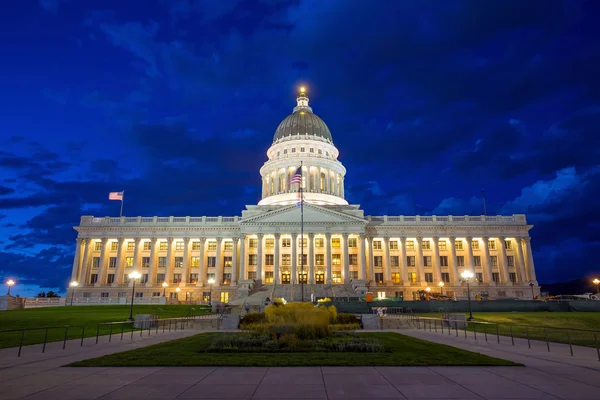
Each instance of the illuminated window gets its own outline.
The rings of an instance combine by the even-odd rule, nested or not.
[[[394,240],[393,240],[389,242],[389,249],[392,250],[398,250],[398,241]]]
[[[265,247],[268,248],[274,248],[274,239],[270,239],[268,237],[265,241]]]
[[[158,257],[158,267],[161,268],[165,268],[167,264],[167,258],[165,257]]]
[[[161,241],[159,244],[159,250],[162,251],[167,251],[168,249],[168,243],[164,241]]]
[[[191,257],[191,267],[199,267],[200,261],[200,257]]]
[[[316,238],[315,241],[315,247],[318,248],[323,248],[324,246],[324,239],[322,238]]]
[[[230,256],[226,256],[224,257],[223,258],[223,263],[224,267],[232,267],[232,257]]]
[[[111,251],[117,251],[118,249],[118,242],[112,242],[111,245]]]
[[[301,266],[303,265],[306,266],[308,265],[307,258],[307,254],[299,254],[298,257],[298,265]]]
[[[257,255],[255,254],[249,254],[248,257],[249,265],[257,265]]]
[[[447,242],[445,240],[441,240],[440,242],[439,240],[438,246],[440,250],[446,250],[447,248]]]
[[[130,268],[133,267],[133,257],[126,257],[126,267]]]
[[[338,238],[332,238],[332,247],[335,248],[340,248],[341,246],[341,240]]]
[[[274,279],[274,272],[270,271],[266,271],[265,274],[265,279],[264,283],[268,284],[273,283]]]
[[[463,242],[462,240],[458,240],[456,241],[455,242],[455,249],[458,250],[463,250]]]
[[[192,242],[192,250],[200,250],[200,243],[199,241],[196,241]]]
[[[376,250],[381,250],[382,248],[382,241],[380,240],[374,240],[373,243],[373,249]]]
[[[147,250],[145,251],[151,250],[151,242],[144,242],[143,245],[143,250]]]
[[[407,240],[405,244],[406,248],[406,250],[414,250],[414,241],[410,240]]]
[[[471,243],[472,249],[475,250],[479,250],[479,241],[477,240],[473,240]]]
[[[95,242],[95,251],[100,251],[102,247],[102,243],[100,242]]]
[[[415,256],[407,256],[407,266],[412,267],[414,267],[416,265],[415,260]]]
[[[351,248],[356,248],[357,246],[357,239],[355,238],[349,238],[348,241],[348,247]]]
[[[491,250],[496,250],[496,244],[495,240],[489,240],[488,243],[488,249]]]
[[[233,241],[223,241],[224,251],[232,251],[233,249]]]
[[[180,241],[177,241],[175,244],[175,250],[178,251],[183,251],[184,249],[184,242]]]
[[[223,273],[222,276],[223,280],[223,284],[227,285],[231,284],[231,273]]]
[[[221,292],[220,295],[220,301],[223,303],[228,303],[229,297],[229,292]]]
[[[504,241],[505,249],[508,250],[512,250],[512,241],[508,240],[506,240]]]
[[[252,239],[249,239],[249,248],[257,248],[258,246],[258,239],[254,238],[250,238]]]
[[[422,249],[425,250],[429,250],[431,249],[430,242],[429,240],[423,240],[422,243]]]
[[[216,251],[217,247],[217,245],[216,241],[209,241],[208,244],[208,251]]]
[[[301,247],[306,248],[307,246],[307,239],[305,238],[303,239],[301,239]]]
[[[291,247],[291,239],[287,238],[283,238],[285,239],[282,239],[282,246],[283,248],[287,248]]]
[[[135,247],[135,243],[131,241],[127,243],[127,251],[134,251]]]
[[[400,273],[391,273],[392,283],[397,284],[401,283]]]
[[[341,255],[339,254],[333,254],[332,257],[332,264],[335,265],[341,265]]]
[[[342,276],[340,271],[335,271],[333,272],[332,273],[332,283],[337,284],[342,283]]]
[[[318,266],[323,266],[325,262],[325,259],[323,254],[316,254],[315,259],[315,264]]]
[[[410,283],[414,283],[413,284],[417,283],[417,276],[416,272],[409,272],[408,276],[409,278]]]

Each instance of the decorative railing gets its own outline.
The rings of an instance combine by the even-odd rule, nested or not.
[[[168,217],[140,217],[122,217],[118,218],[112,217],[104,217],[82,216],[80,222],[80,226],[109,225],[125,225],[129,226],[150,225],[156,225],[156,226],[177,224],[178,225],[197,225],[230,224],[236,224],[240,220],[240,216],[227,216],[209,217],[205,216],[199,217],[192,217],[188,216],[182,217],[176,217],[172,216]]]
[[[403,225],[401,224],[412,225],[416,224],[425,225],[443,225],[447,224],[458,225],[493,225],[497,224],[506,225],[522,225],[527,223],[525,214],[516,214],[509,216],[504,216],[500,215],[494,216],[451,216],[453,215],[445,216],[402,216],[365,216],[368,222],[376,224]]]

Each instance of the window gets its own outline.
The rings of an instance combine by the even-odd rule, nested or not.
[[[510,267],[514,267],[515,265],[514,260],[514,256],[507,256],[507,266]]]
[[[471,246],[473,250],[479,250],[479,242],[478,240],[474,240],[471,242]]]
[[[109,260],[109,268],[116,268],[117,260],[117,258],[115,257],[110,257]]]
[[[335,265],[341,265],[341,255],[339,254],[333,254],[332,257],[332,264]]]
[[[516,273],[512,272],[510,272],[509,275],[509,279],[511,283],[516,283],[517,279],[516,281]]]
[[[273,283],[274,279],[274,272],[270,271],[266,271],[265,274],[265,282],[263,282],[268,284]]]
[[[438,246],[440,250],[446,250],[447,248],[447,242],[445,240],[441,240],[440,242],[439,240]]]
[[[184,242],[180,241],[177,241],[175,244],[175,250],[178,251],[183,251],[184,249]]]
[[[400,274],[401,273],[392,273],[391,275],[392,283],[397,284],[401,283]]]
[[[481,266],[481,257],[479,256],[473,256],[473,262],[474,266]]]
[[[143,297],[143,292],[136,292],[135,295],[136,298],[143,298],[144,296]]]
[[[425,275],[425,281],[428,283],[432,283],[433,281],[433,273],[426,272],[424,275]]]
[[[483,281],[483,273],[477,272],[475,274],[475,282],[477,282],[482,283]]]
[[[115,274],[108,274],[107,277],[107,283],[110,284],[114,283],[115,279]]]
[[[161,297],[161,292],[153,292],[152,295],[152,297]]]
[[[157,285],[158,284],[162,284],[165,280],[165,274],[163,273],[158,273],[156,276]]]
[[[349,254],[349,265],[358,265],[358,255],[356,254]]]
[[[375,273],[375,282],[379,284],[384,283],[384,279],[383,275],[385,274],[381,273]]]
[[[191,267],[199,267],[200,261],[200,257],[191,257]]]
[[[495,240],[489,240],[488,243],[488,249],[491,250],[496,250],[496,244]]]
[[[229,296],[229,292],[221,292],[220,295],[220,301],[223,303],[228,303]]]
[[[406,250],[414,250],[414,241],[410,240],[407,240],[405,244]]]
[[[340,238],[332,238],[332,247],[335,248],[340,248],[341,246],[341,242]]]
[[[381,250],[382,248],[382,241],[378,240],[374,240],[373,243],[373,249],[376,250]]]
[[[257,265],[257,255],[255,254],[250,254],[249,256],[248,254],[249,265]],[[210,261],[210,258],[209,259]]]
[[[323,266],[325,263],[325,258],[324,254],[316,254],[315,259],[315,264],[318,266]]]
[[[395,294],[395,298],[403,300],[403,291],[396,291]]]
[[[512,241],[508,240],[506,240],[504,241],[505,249],[508,250],[512,250]]]
[[[198,281],[198,273],[192,273],[190,274],[189,275],[189,282],[193,284],[197,283]]]
[[[399,265],[399,256],[395,255],[397,256],[390,256],[390,263],[391,267],[398,267]]]
[[[498,272],[493,272],[492,274],[492,278],[495,283],[499,283],[500,281],[500,277]]]
[[[355,238],[348,238],[348,247],[351,248],[357,248],[357,239]]]
[[[458,250],[463,250],[463,241],[461,240],[456,240],[455,243],[455,249]]]
[[[430,241],[428,240],[423,240],[422,243],[422,249],[425,250],[430,250],[431,248]]]
[[[128,294],[128,292],[119,292],[118,295],[119,298],[126,298]]]
[[[457,266],[462,267],[464,267],[465,263],[464,256],[457,256]]]
[[[192,244],[192,250],[200,250],[200,242],[198,241],[193,241]]]
[[[440,256],[440,266],[445,267],[449,266],[448,265],[448,256]]]
[[[316,238],[315,241],[315,247],[318,248],[323,248],[324,246],[324,239],[322,238]]]
[[[102,292],[100,297],[103,298],[109,298],[109,293],[107,292]]]
[[[357,280],[358,278],[358,271],[349,271],[349,278],[352,280]]]
[[[208,273],[207,276],[207,280],[212,280],[214,281],[216,276],[215,273]]]
[[[133,267],[133,257],[126,257],[126,267],[130,268]]]
[[[445,283],[449,283],[450,281],[449,273],[445,272],[442,272],[441,275],[442,281]]]
[[[491,267],[496,267],[498,266],[497,257],[498,256],[490,256],[490,259]]]
[[[377,269],[377,267],[382,267],[383,265],[383,257],[381,256],[374,256],[374,265]]]
[[[93,257],[92,260],[92,268],[99,268],[100,262],[100,257]]]
[[[111,242],[111,251],[117,251],[118,249],[118,242]]]
[[[407,266],[414,267],[416,265],[415,260],[415,256],[408,256],[406,257],[407,261]]]
[[[173,275],[173,282],[174,284],[179,283],[182,281],[182,274],[178,273],[174,274]]]
[[[146,242],[143,243],[143,250],[151,250],[151,242],[146,241]]]
[[[100,251],[102,247],[102,243],[100,242],[95,242],[95,251]]]
[[[158,267],[161,268],[166,268],[167,264],[167,257],[158,257]]]
[[[223,284],[227,285],[231,284],[231,273],[223,273],[222,276],[223,280]]]
[[[300,240],[300,246],[304,248],[308,247],[307,246],[307,240],[308,239],[304,238]]]
[[[398,241],[394,240],[393,240],[389,242],[389,249],[392,250],[398,250]]]
[[[216,257],[212,256],[213,257],[208,256],[210,257],[207,257],[207,265],[209,268],[213,268],[216,267]],[[256,259],[256,255],[253,255],[255,258]],[[254,265],[256,265],[255,263]]]
[[[329,153],[330,152],[326,151],[326,156],[329,157]]]
[[[230,256],[224,256],[223,259],[224,267],[232,267],[232,257]]]
[[[159,244],[159,250],[162,251],[167,251],[168,249],[168,242],[162,241]]]
[[[423,256],[423,263],[424,267],[431,267],[432,265],[432,257],[430,256]]]
[[[283,266],[287,266],[291,265],[291,255],[289,254],[282,254],[282,264]]]
[[[416,272],[410,272],[409,271],[408,276],[410,283],[415,284],[417,283],[417,276]]]
[[[131,241],[127,243],[127,251],[134,251],[135,249],[135,243]]]
[[[224,251],[232,251],[233,249],[233,241],[224,241],[223,243]]]
[[[310,148],[310,153],[314,153],[314,148]]]
[[[268,255],[265,255],[265,265],[274,265],[274,255],[270,254],[266,254]]]
[[[287,238],[283,238],[285,239],[282,239],[282,247],[285,248],[290,248],[291,246],[291,239]]]
[[[296,151],[296,148],[292,148],[291,151],[293,153],[297,152]]]
[[[216,241],[209,241],[208,244],[208,251],[216,251],[217,247],[217,245]],[[255,238],[254,240],[256,240]]]
[[[143,284],[147,283],[148,281],[148,274],[142,274],[142,275],[140,279],[140,283]]]
[[[83,295],[84,298],[91,298],[91,293],[89,292],[85,292]]]
[[[274,248],[274,239],[270,239],[268,237],[265,241],[265,247],[268,248]]]
[[[254,238],[250,238],[252,239],[249,239],[249,248],[257,248],[258,246],[258,239]]]
[[[183,257],[175,257],[175,268],[182,268],[183,266]]]
[[[318,149],[318,154],[321,155],[322,155],[322,149]]]
[[[305,147],[301,147],[300,150],[300,152],[305,152]]]
[[[300,266],[302,265],[307,266],[308,264],[307,259],[308,261],[307,254],[299,254],[298,257],[298,265]]]
[[[142,257],[142,268],[149,268],[150,266],[150,257]]]
[[[385,299],[386,297],[386,292],[384,291],[379,291],[381,292],[377,292],[377,298],[380,299]]]

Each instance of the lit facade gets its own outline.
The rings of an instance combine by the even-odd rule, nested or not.
[[[78,298],[104,298],[111,302],[125,299],[132,294],[128,274],[135,270],[142,274],[134,295],[139,298],[168,297],[195,301],[218,300],[227,301],[247,296],[263,285],[271,295],[283,294],[295,300],[300,298],[299,290],[282,290],[302,283],[314,296],[361,295],[368,291],[379,297],[402,297],[409,300],[428,287],[432,292],[461,298],[466,297],[466,287],[461,280],[461,272],[467,268],[475,274],[471,292],[494,298],[531,298],[530,281],[539,294],[530,242],[529,229],[525,215],[499,216],[365,216],[359,206],[348,204],[344,195],[345,168],[338,159],[339,153],[325,124],[308,105],[308,99],[302,91],[293,112],[280,124],[267,154],[268,159],[260,170],[262,181],[262,198],[257,205],[247,205],[241,216],[197,217],[81,217],[71,279],[80,283],[74,295]],[[301,165],[304,208],[303,239],[301,235],[301,210],[298,205],[298,184],[289,181]]]

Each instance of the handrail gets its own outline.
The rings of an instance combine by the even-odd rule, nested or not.
[[[7,333],[25,331],[37,330],[52,329],[62,329],[74,327],[83,327],[86,325],[84,324],[80,324],[76,325],[61,325],[44,327],[24,328],[18,329],[0,330],[0,333]]]

